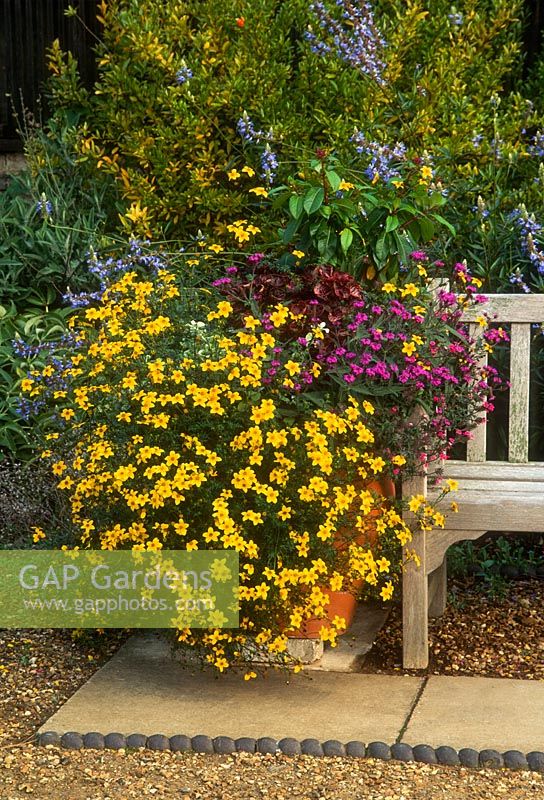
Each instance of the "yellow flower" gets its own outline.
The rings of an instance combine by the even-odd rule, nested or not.
[[[248,521],[252,522],[255,526],[264,522],[263,518],[261,513],[252,511],[251,509],[246,511],[242,512],[242,518],[244,521]]]
[[[250,193],[254,193],[255,195],[264,197],[268,197],[268,192],[265,187],[258,186],[260,187],[255,187],[250,189],[249,191]]]
[[[234,168],[228,172],[227,175],[230,181],[237,180],[241,175],[241,173],[237,171],[238,170]]]
[[[456,491],[459,489],[459,485],[458,481],[450,478],[451,479],[447,479],[446,483],[449,491]]]
[[[380,595],[384,601],[388,600],[392,597],[393,593],[393,586],[391,581],[388,581],[385,585],[380,591]]]
[[[416,495],[411,498],[408,504],[408,508],[412,513],[416,513],[419,509],[425,502],[425,499],[423,495]]]
[[[35,526],[31,529],[34,531],[33,536],[33,542],[36,543],[45,538],[47,536],[46,535],[42,529],[36,526]]]
[[[276,328],[280,327],[288,320],[289,316],[289,311],[287,307],[278,303],[275,308],[275,310],[269,316],[270,321]]]
[[[369,414],[369,415],[373,415],[375,412],[374,406],[368,401],[364,400],[362,405],[365,412]]]
[[[421,176],[424,181],[430,181],[433,177],[433,173],[432,168],[426,165],[421,168],[420,172]]]
[[[341,180],[339,185],[338,186],[338,190],[341,191],[346,190],[350,190],[354,188],[354,184],[344,180]]]
[[[255,170],[251,167],[247,165],[243,167],[241,171],[246,174],[250,177],[253,177],[255,174]]]
[[[406,462],[406,458],[402,455],[396,455],[391,459],[392,463],[398,466],[403,466]]]
[[[218,303],[216,311],[210,312],[207,316],[208,321],[209,321],[223,317],[227,319],[233,310],[233,306],[227,301],[222,301]]]
[[[292,516],[292,508],[288,506],[284,505],[283,505],[281,509],[277,512],[277,516],[284,521],[288,519]]]
[[[173,528],[176,533],[181,536],[186,536],[188,529],[188,524],[181,517],[177,522],[173,524]]]
[[[260,321],[254,317],[252,316],[248,316],[244,317],[244,327],[254,330],[254,329],[259,327],[260,325]]]
[[[274,418],[276,408],[273,400],[264,399],[259,406],[252,406],[251,420],[258,425],[260,422],[267,421]]]
[[[416,285],[412,283],[407,283],[401,290],[401,297],[411,296],[415,297],[419,294],[419,290]]]
[[[300,250],[293,250],[292,254],[297,258],[302,258],[305,256],[305,252]]]
[[[296,362],[290,360],[285,363],[284,367],[292,377],[296,375],[300,372],[300,364]]]
[[[394,283],[388,282],[383,285],[382,290],[383,291],[387,293],[392,293],[398,290]]]
[[[413,354],[416,350],[416,345],[412,342],[404,342],[403,346],[402,347],[402,353],[406,354],[408,356],[412,356]]]
[[[212,251],[217,254],[223,252],[224,248],[219,244],[211,244],[208,249]]]

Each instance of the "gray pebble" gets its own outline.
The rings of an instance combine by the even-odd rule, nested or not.
[[[414,761],[414,756],[412,747],[404,743],[394,743],[391,748],[391,757],[396,760],[403,761]]]
[[[104,736],[97,732],[88,732],[83,737],[83,743],[85,748],[93,749],[98,750],[104,749],[105,745]]]
[[[170,741],[168,737],[162,734],[155,734],[150,736],[147,740],[146,747],[152,750],[163,751],[170,750]]]
[[[183,735],[175,735],[170,738],[170,750],[173,752],[187,752],[192,750],[192,745],[190,737]]]
[[[504,766],[510,769],[517,770],[528,770],[529,768],[528,762],[526,756],[521,752],[517,750],[510,750],[503,753]]]
[[[544,773],[544,752],[538,751],[532,751],[526,755],[529,767],[531,770]]]
[[[366,751],[366,756],[371,758],[375,758],[383,760],[391,760],[391,750],[390,746],[382,742],[372,742],[367,745]]]
[[[257,745],[256,739],[248,737],[241,737],[235,740],[236,751],[242,752],[255,753]]]
[[[129,735],[126,739],[126,747],[133,749],[145,748],[147,744],[147,736],[138,733],[134,733]]]
[[[278,743],[278,747],[283,754],[290,756],[295,756],[301,754],[302,751],[300,742],[293,738],[288,737],[281,739]]]
[[[39,745],[44,746],[50,745],[59,746],[60,744],[60,736],[57,732],[50,731],[39,734]]]
[[[469,748],[464,748],[460,750],[458,754],[461,765],[466,767],[473,768],[479,768],[479,753],[475,749]]]
[[[429,764],[437,764],[438,760],[434,749],[430,745],[424,744],[418,744],[413,749],[414,759],[418,762]]]
[[[324,756],[339,756],[341,757],[346,755],[346,752],[344,744],[337,740],[328,740],[322,744]]]
[[[316,757],[320,757],[324,755],[323,750],[321,743],[317,739],[313,738],[307,738],[301,741],[301,748],[302,754]]]
[[[454,748],[447,746],[441,746],[435,749],[436,755],[440,764],[451,766],[458,766],[460,762],[459,756],[457,752]]]
[[[234,739],[224,736],[218,736],[213,739],[213,744],[215,752],[219,754],[230,754],[236,752],[236,747]]]
[[[126,747],[126,738],[123,734],[115,732],[111,732],[105,736],[105,747],[108,749],[121,749]]]
[[[480,767],[495,768],[500,768],[504,766],[504,761],[501,753],[493,749],[485,749],[480,751],[479,758]]]
[[[257,740],[257,752],[264,754],[275,754],[277,750],[277,744],[276,740],[269,737],[263,737]]]
[[[81,734],[76,732],[67,732],[62,735],[60,740],[61,746],[66,749],[71,749],[78,750],[83,748],[83,738]]]
[[[345,746],[346,755],[350,757],[357,758],[363,758],[366,756],[366,752],[365,743],[358,741],[349,741]]]
[[[191,738],[191,742],[192,748],[194,752],[212,754],[214,753],[214,748],[212,739],[210,737],[203,735],[197,735]]]

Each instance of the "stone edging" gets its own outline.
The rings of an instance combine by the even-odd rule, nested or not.
[[[72,732],[61,734],[49,731],[37,735],[37,743],[41,746],[52,745],[74,750],[85,749],[133,749],[144,748],[157,751],[190,752],[209,754],[228,754],[239,752],[270,754],[282,753],[287,756],[308,755],[317,757],[326,756],[365,758],[377,758],[383,760],[413,761],[422,763],[475,768],[506,768],[514,770],[528,770],[544,773],[544,752],[533,751],[525,755],[521,751],[513,750],[501,753],[493,749],[476,750],[466,747],[458,751],[448,746],[432,747],[426,744],[413,746],[403,743],[396,743],[390,746],[382,742],[373,742],[367,745],[359,741],[352,741],[344,744],[337,740],[329,740],[322,743],[315,739],[308,738],[301,741],[293,738],[284,738],[278,741],[269,737],[257,739],[247,737],[235,739],[224,736],[212,738],[201,734],[193,737],[178,735],[170,737],[160,734],[149,736],[135,733],[127,736],[115,732],[104,735],[94,732],[83,734]]]

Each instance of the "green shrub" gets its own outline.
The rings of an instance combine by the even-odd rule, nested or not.
[[[260,171],[262,150],[266,143],[280,156],[279,179],[296,170],[297,160],[319,144],[349,152],[354,126],[369,138],[392,144],[402,140],[412,156],[428,149],[440,155],[445,179],[474,177],[491,158],[471,145],[475,135],[491,143],[494,129],[488,103],[493,94],[509,91],[521,68],[521,0],[466,0],[455,12],[447,1],[405,3],[400,0],[382,0],[375,5],[375,23],[387,43],[383,51],[377,40],[377,60],[386,64],[373,75],[339,58],[333,48],[324,56],[314,52],[317,44],[304,37],[308,30],[323,38],[322,48],[332,45],[307,0],[289,0],[278,5],[267,0],[248,0],[237,10],[226,0],[114,0],[101,8],[105,33],[98,51],[99,77],[94,94],[87,96],[78,143],[79,160],[94,166],[99,175],[113,175],[127,209],[120,222],[130,231],[182,239],[199,228],[222,228],[236,217],[247,216],[254,207],[253,198],[227,178],[229,170],[248,164]],[[49,55],[54,77],[50,88],[57,106],[81,105],[81,93],[73,68],[56,45]],[[261,134],[260,148],[244,147],[236,125],[245,110]],[[508,104],[505,136],[516,136],[525,105],[517,100]],[[354,39],[347,24],[346,40],[351,48]]]
[[[0,303],[13,301],[19,310],[24,310],[29,297],[45,296],[43,307],[59,307],[67,288],[78,291],[90,286],[86,260],[90,250],[106,245],[104,231],[109,227],[106,197],[112,187],[109,179],[98,180],[73,159],[73,130],[66,116],[61,124],[60,115],[44,129],[37,126],[27,127],[24,133],[25,148],[30,168],[12,179],[6,190],[0,196]]]

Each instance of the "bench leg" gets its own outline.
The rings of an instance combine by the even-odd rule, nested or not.
[[[429,617],[439,617],[443,615],[446,607],[447,591],[447,562],[445,557],[442,565],[437,568],[428,576],[429,584],[428,588],[429,596],[429,609],[428,611]]]
[[[428,667],[428,580],[425,573],[424,562],[418,567],[412,560],[405,565],[403,576],[403,666],[407,669],[422,669]],[[424,554],[424,532],[417,532],[412,543],[417,551],[419,542],[417,540],[421,537]]]

